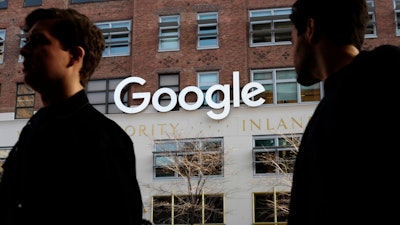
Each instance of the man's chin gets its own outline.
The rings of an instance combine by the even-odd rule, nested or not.
[[[27,76],[25,76],[24,83],[29,86],[34,90],[38,92],[40,92],[40,84],[35,81],[30,80]]]

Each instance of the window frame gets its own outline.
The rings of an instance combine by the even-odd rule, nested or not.
[[[203,107],[208,107],[208,104],[205,97],[206,97],[206,93],[209,88],[214,85],[219,84],[219,71],[206,71],[202,72],[198,72],[197,75],[197,85],[199,89],[203,92]],[[215,92],[214,94],[213,92],[212,98],[215,103],[217,103],[219,102],[221,97],[219,92]],[[205,79],[206,81],[202,80],[207,76],[209,76],[213,79]]]
[[[204,176],[211,177],[222,177],[223,173],[224,161],[223,138],[214,138],[200,138],[178,139],[170,139],[156,140],[154,141],[153,162],[153,179],[183,179],[183,177],[175,171],[167,168],[171,165],[176,166],[186,160],[190,160],[197,156],[198,160],[202,155],[209,154],[220,156],[220,166],[214,167],[220,170],[211,172],[214,174],[209,174],[203,173]],[[216,145],[216,148],[209,148],[206,146],[213,146]],[[200,164],[207,163],[203,161],[198,163]],[[197,177],[194,172],[192,177]],[[194,149],[187,148],[192,146]]]
[[[264,92],[252,98],[256,100],[262,97],[265,99],[264,105],[274,105],[293,104],[314,103],[318,103],[322,98],[324,94],[323,91],[323,83],[321,82],[310,86],[306,86],[300,85],[297,81],[295,69],[291,67],[287,68],[258,69],[250,70],[251,82],[257,82],[264,86],[265,90]],[[285,94],[284,90],[288,89],[294,92],[287,92],[286,96],[295,94],[295,98],[288,99],[284,99]],[[284,74],[292,74],[292,77],[288,77]],[[295,86],[291,89],[290,86]],[[269,78],[266,76],[270,74]],[[265,78],[261,79],[263,75]]]
[[[249,46],[252,47],[264,46],[281,45],[287,45],[292,44],[291,38],[292,28],[293,25],[289,17],[292,11],[292,8],[276,8],[270,9],[249,10]],[[255,38],[261,39],[263,36],[266,41],[259,41]],[[277,40],[279,36],[283,36],[282,41]],[[258,27],[261,29],[254,29]],[[277,26],[282,25],[284,26]]]
[[[202,193],[201,195],[193,195],[198,198],[201,197],[198,207],[197,211],[201,212],[201,217],[197,217],[202,221],[198,221],[194,224],[200,224],[225,225],[225,197],[223,193],[210,194],[206,194]],[[172,224],[183,224],[176,220],[183,216],[176,216],[174,212],[176,207],[178,209],[177,205],[179,205],[178,200],[188,198],[191,196],[182,194],[178,195],[173,194],[171,195],[156,195],[152,196],[152,204],[151,211],[152,217],[154,224],[159,224],[160,221],[163,225]],[[204,203],[211,198],[217,199],[217,209],[212,210],[215,212],[210,212],[211,210],[207,210]],[[204,221],[206,216],[207,217],[211,216],[206,212],[216,214],[215,210],[221,215],[216,217],[223,217],[221,218],[215,218],[220,221]],[[164,214],[165,218],[158,218],[157,207],[161,210],[160,214]],[[160,206],[157,206],[158,202],[157,199],[160,199],[161,201]],[[184,214],[185,216],[191,212],[188,212]],[[187,202],[183,200],[180,202],[184,203]],[[161,205],[163,203],[165,205]]]
[[[400,36],[400,0],[393,0],[394,8],[394,15],[395,27],[396,31],[395,29],[396,36]]]
[[[16,96],[16,100],[14,118],[17,119],[29,119],[34,114],[35,98],[35,91],[29,86],[24,83],[17,83]]]
[[[89,101],[96,109],[104,114],[119,114],[123,113],[116,105],[114,99],[114,92],[117,85],[125,78],[110,78],[106,79],[94,79],[89,81],[85,88]],[[128,106],[128,102],[129,90],[127,90],[122,99],[122,103]],[[102,99],[98,96],[103,94],[104,98],[102,102],[97,99]],[[96,82],[98,82],[98,85],[93,84]],[[98,97],[91,97],[96,95]],[[93,85],[93,90],[91,86],[92,86]],[[101,83],[104,82],[104,84]]]
[[[302,134],[291,134],[289,135],[263,135],[253,136],[252,160],[253,162],[253,176],[283,175],[288,174],[292,174],[293,172],[295,160],[298,151],[298,147],[302,136]],[[271,144],[268,146],[261,145],[263,142]],[[268,158],[271,156],[273,159]]]
[[[24,46],[26,43],[26,36],[24,31],[22,29],[21,32],[18,36],[20,37],[19,51],[20,50],[24,47]],[[24,61],[24,57],[20,54],[19,53],[18,62],[22,62]]]
[[[219,31],[218,22],[219,24],[218,12],[208,12],[206,13],[198,13],[197,16],[197,48],[198,50],[207,49],[211,49],[218,48],[219,46]],[[207,40],[214,40],[215,44],[202,44],[204,40],[205,41],[207,42]]]
[[[4,29],[0,29],[0,64],[3,64],[4,62],[5,48],[6,34],[6,30]]]
[[[275,186],[271,192],[252,192],[253,218],[252,225],[286,225],[287,223],[289,209],[290,193],[289,191],[277,191]],[[267,221],[269,216],[273,221]],[[259,199],[258,197],[263,198],[263,197],[266,199]],[[268,206],[268,204],[272,204],[272,206]]]
[[[366,37],[364,38],[375,38],[379,35],[377,35],[376,21],[375,4],[374,0],[367,0],[366,3],[367,3],[368,11],[368,15],[370,18],[369,23],[368,21],[366,32],[364,36]]]
[[[180,91],[180,76],[179,72],[177,73],[166,73],[158,74],[158,89],[164,88],[168,88],[173,90],[175,92],[176,96],[178,96]],[[171,96],[167,94],[165,94],[159,97],[159,104],[163,106],[164,106],[168,105],[171,101]],[[179,109],[179,103],[175,103],[177,104],[173,107],[172,111],[178,111]]]
[[[132,20],[121,20],[119,21],[98,22],[94,24],[102,31],[105,41],[106,46],[103,52],[102,57],[109,57],[128,56],[131,54],[132,42],[131,32]],[[115,51],[119,49],[123,49],[118,51]]]
[[[170,15],[166,16],[159,16],[159,20],[158,27],[159,25],[158,47],[158,51],[160,52],[173,51],[179,51],[180,49],[180,15]],[[164,43],[173,43],[174,45],[170,47]]]

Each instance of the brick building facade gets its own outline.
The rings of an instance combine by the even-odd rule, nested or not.
[[[175,171],[163,172],[162,168],[166,166],[160,162],[170,157],[157,149],[172,143],[199,143],[203,146],[215,142],[223,152],[223,169],[213,173],[202,188],[206,201],[212,196],[220,196],[215,207],[216,211],[206,223],[233,225],[285,223],[285,213],[276,205],[285,205],[285,195],[290,189],[290,182],[285,175],[290,174],[268,166],[257,157],[270,151],[278,156],[287,155],[284,162],[294,162],[289,153],[296,148],[283,140],[289,137],[300,137],[309,118],[323,94],[322,84],[308,89],[295,83],[290,35],[291,24],[288,18],[293,0],[203,0],[195,1],[173,0],[30,0],[2,0],[0,4],[0,158],[5,158],[17,139],[20,130],[31,114],[41,107],[40,96],[24,91],[22,67],[19,51],[22,42],[20,28],[27,13],[38,7],[50,7],[73,8],[89,16],[104,32],[108,47],[100,64],[87,88],[91,102],[108,116],[120,124],[133,139],[135,147],[139,182],[142,189],[145,208],[144,216],[158,224],[178,224],[185,220],[185,215],[167,219],[169,214],[160,204],[165,197],[173,205],[173,196],[187,196],[187,184]],[[382,44],[400,45],[400,2],[395,0],[369,0],[371,22],[363,49],[370,49]],[[182,101],[169,108],[169,102],[176,97],[188,86],[198,87],[204,95],[213,85],[229,85],[230,103],[222,108],[213,107],[206,100],[195,110],[186,110]],[[130,93],[121,101],[125,106],[134,108],[142,102],[131,98],[133,92],[149,92],[152,96],[162,88],[170,88],[176,95],[161,94],[158,100],[162,112],[153,107],[151,100],[149,106],[135,113],[124,112],[114,103],[113,94],[118,85],[124,78],[139,77],[147,81],[143,85],[131,84]],[[262,97],[266,99],[263,105],[251,106],[240,98],[240,105],[234,105],[234,71],[239,72],[239,91],[252,82],[260,83],[267,91],[255,96],[254,101]],[[227,97],[216,91],[209,98],[217,103]],[[212,119],[208,113],[220,114],[224,110],[229,110],[223,118]],[[189,90],[186,101],[193,102],[199,97]],[[259,203],[272,198],[273,205]],[[279,150],[283,142],[289,150]],[[180,148],[176,146],[175,152],[182,153]],[[264,143],[272,143],[268,148]],[[206,217],[203,213],[198,219]]]

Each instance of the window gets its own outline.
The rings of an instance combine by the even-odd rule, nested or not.
[[[159,196],[153,196],[153,220],[154,224],[161,224],[165,225],[170,224],[203,224],[224,225],[224,198],[222,194],[203,194],[201,195],[195,195],[191,196],[185,195]]]
[[[173,73],[171,74],[160,74],[159,77],[159,89],[162,88],[169,88],[176,92],[175,93],[178,97],[179,89],[179,73]],[[159,101],[161,106],[166,106],[170,104],[171,102],[171,96],[167,94],[163,94],[165,95],[160,96],[160,101]],[[176,104],[173,108],[174,111],[179,110],[179,104]]]
[[[283,174],[292,173],[297,152],[300,141],[301,136],[298,134],[292,134],[294,135],[281,136],[257,136],[253,137],[253,167],[254,175],[267,174]]]
[[[365,36],[366,38],[373,37],[377,37],[376,24],[375,12],[375,8],[374,1],[372,0],[366,1],[368,8],[368,14],[370,19],[368,24],[367,27]]]
[[[253,217],[253,225],[283,225],[287,224],[288,215],[289,209],[290,193],[286,192],[276,192],[274,187],[274,191],[269,193],[253,193],[253,210],[254,208]]]
[[[38,6],[42,5],[42,0],[24,0],[24,4],[25,8],[27,6]]]
[[[2,166],[4,162],[8,156],[9,152],[11,151],[12,147],[0,147],[0,183],[1,181],[1,180],[3,172]]]
[[[155,141],[155,152],[153,152],[154,178],[172,178],[185,177],[208,176],[222,176],[223,164],[223,142],[222,138],[209,138],[205,139],[190,139],[168,140],[163,140]]]
[[[322,96],[322,82],[309,86],[303,86],[297,83],[295,70],[291,68],[285,69],[276,69],[254,70],[251,71],[251,78],[253,82],[258,82],[264,86],[265,90],[266,91],[254,97],[254,101],[262,97],[265,101],[264,104],[280,104],[297,103],[312,102],[316,102],[320,100]]]
[[[15,119],[22,119],[29,118],[33,115],[34,111],[34,106],[35,94],[33,90],[27,85],[23,83],[18,83],[17,85],[16,104],[15,115]]]
[[[199,13],[198,16],[197,20],[198,26],[198,42],[197,48],[200,49],[204,49],[215,48],[219,46],[218,41],[218,13],[212,12],[214,13]]]
[[[289,18],[289,16],[291,13],[291,8],[284,8],[280,9],[260,10],[254,10],[250,11],[250,46],[252,47],[256,46],[260,46],[282,44],[291,44],[291,39],[292,23]]]
[[[23,49],[22,48],[26,43],[26,37],[24,32],[22,30],[21,32],[18,36],[20,37],[20,48],[19,50]],[[18,62],[23,62],[24,59],[22,55],[20,53],[18,60]]]
[[[114,99],[114,92],[117,85],[124,79],[103,79],[101,80],[89,80],[88,84],[86,88],[87,95],[91,104],[98,110],[105,114],[122,113],[115,104]],[[128,105],[128,93],[126,92],[122,98],[122,103]]]
[[[198,73],[198,85],[199,89],[203,91],[204,97],[203,105],[208,105],[207,101],[205,99],[205,95],[207,91],[211,86],[219,83],[219,73],[217,72],[202,72]],[[215,102],[217,102],[219,101],[219,97],[218,92],[215,92],[212,96],[212,100]]]
[[[97,2],[104,2],[108,0],[71,0],[71,3],[82,3]]]
[[[105,39],[106,47],[103,53],[103,57],[118,56],[123,56],[130,55],[131,41],[131,21],[118,21],[114,22],[110,22],[96,23],[96,24],[102,31]]]
[[[159,21],[159,51],[176,51],[180,49],[180,17],[176,15],[174,16],[160,16]]]
[[[0,9],[4,9],[8,8],[8,0],[0,0]]]
[[[4,29],[0,29],[0,63],[3,63],[4,61],[4,51],[5,37],[5,33],[6,33]]]
[[[394,0],[394,5],[395,15],[396,31],[396,35],[399,36],[400,36],[400,0]]]

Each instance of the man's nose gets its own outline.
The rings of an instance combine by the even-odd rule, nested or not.
[[[20,55],[24,56],[24,58],[27,54],[28,55],[29,50],[28,49],[28,45],[27,44],[23,46],[20,50]]]

